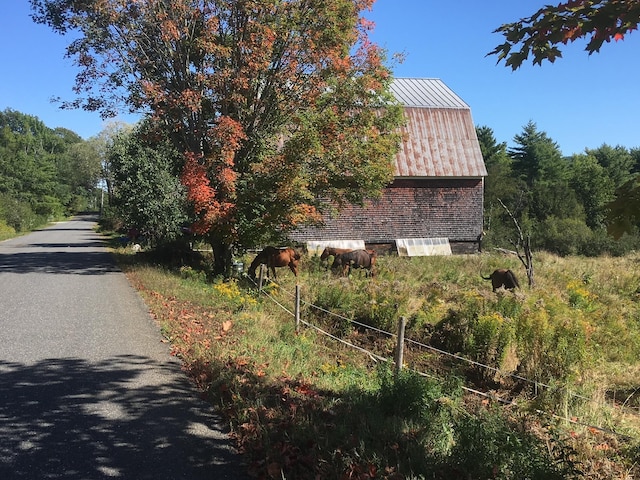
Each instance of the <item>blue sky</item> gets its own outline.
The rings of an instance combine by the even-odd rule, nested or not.
[[[516,72],[496,63],[496,58],[485,55],[502,41],[502,36],[492,33],[500,25],[532,14],[548,0],[462,0],[447,2],[431,0],[377,0],[369,16],[377,25],[371,38],[391,53],[405,54],[404,62],[393,66],[394,76],[440,78],[470,106],[475,124],[492,128],[498,141],[513,145],[513,137],[522,132],[523,126],[531,120],[559,145],[563,154],[581,153],[586,148],[595,148],[605,143],[613,146],[640,147],[640,64],[637,60],[640,49],[640,32],[634,32],[622,41],[604,45],[600,53],[588,56],[583,43],[567,46],[556,64],[544,63],[542,67],[527,64]],[[63,58],[66,39],[31,21],[28,0],[4,0],[0,20],[0,50],[2,69],[0,77],[0,110],[8,108],[39,117],[49,128],[65,127],[86,138],[98,134],[105,126],[98,114],[79,111],[63,111],[49,101],[56,96],[71,99],[76,70],[70,59]],[[132,123],[133,117],[123,115],[119,120]]]

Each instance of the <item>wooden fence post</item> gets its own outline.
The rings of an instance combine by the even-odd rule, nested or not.
[[[296,334],[299,333],[300,321],[300,285],[296,283],[295,292],[295,316]]]
[[[258,285],[259,291],[261,291],[263,286],[263,283],[265,275],[264,273],[265,271],[265,265],[261,263],[259,273]]]
[[[400,317],[398,325],[397,343],[395,359],[395,375],[397,376],[403,367],[404,349],[404,341],[406,322],[406,317]]]

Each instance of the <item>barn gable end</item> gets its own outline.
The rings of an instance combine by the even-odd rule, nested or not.
[[[394,248],[394,239],[447,237],[454,253],[476,251],[483,226],[483,182],[486,172],[469,107],[439,79],[394,79],[391,90],[403,106],[406,123],[402,130],[404,140],[395,159],[395,179],[383,192],[381,198],[367,201],[363,206],[349,205],[334,216],[326,216],[324,227],[301,227],[291,235],[293,240],[302,243],[313,240],[363,239],[367,245]]]

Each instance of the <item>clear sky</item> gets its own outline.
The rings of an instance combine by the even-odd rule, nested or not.
[[[563,57],[552,64],[545,62],[542,67],[527,64],[515,72],[501,64],[496,66],[496,56],[486,57],[487,53],[502,42],[502,36],[492,33],[497,27],[533,13],[549,0],[454,0],[447,2],[431,0],[377,0],[369,17],[377,23],[372,38],[391,53],[404,53],[404,62],[392,65],[395,77],[417,77],[440,78],[470,106],[475,125],[491,127],[498,141],[513,146],[513,137],[521,132],[525,124],[531,120],[561,147],[563,154],[568,155],[606,144],[631,148],[640,146],[640,34],[635,31],[622,41],[604,45],[599,54],[587,55],[583,43],[568,46],[563,51]],[[76,70],[70,59],[63,58],[66,39],[31,21],[28,0],[3,0],[0,22],[0,111],[8,108],[40,118],[49,128],[65,127],[86,138],[98,134],[105,125],[98,114],[79,111],[63,111],[49,101],[56,96],[71,100]],[[133,117],[124,115],[119,120],[132,123]]]

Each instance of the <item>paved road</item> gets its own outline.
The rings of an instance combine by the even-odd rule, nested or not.
[[[240,464],[210,407],[199,399],[169,351],[143,302],[114,264],[94,230],[92,217],[79,217],[28,235],[0,243],[0,479],[100,479],[104,478],[139,479],[227,479],[246,478]]]

